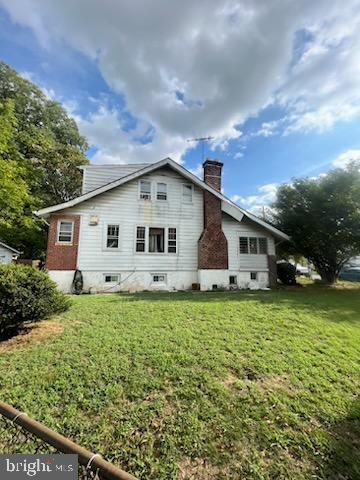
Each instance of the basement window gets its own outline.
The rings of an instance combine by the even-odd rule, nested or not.
[[[157,273],[152,275],[152,282],[155,283],[161,283],[166,284],[167,278],[166,274]]]
[[[250,272],[250,279],[254,281],[258,280],[257,279],[257,272]]]
[[[230,275],[229,278],[229,283],[232,287],[232,285],[237,285],[237,276],[235,275]]]
[[[72,243],[73,231],[73,227],[74,223],[71,221],[60,220],[58,223],[58,235],[57,239],[58,243],[63,243],[70,244]]]
[[[105,273],[104,278],[105,283],[119,283],[120,279],[120,275],[118,274],[106,274]]]

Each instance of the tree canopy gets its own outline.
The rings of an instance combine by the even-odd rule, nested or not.
[[[75,122],[60,104],[46,97],[38,87],[22,77],[14,70],[4,63],[0,61],[0,237],[29,256],[39,255],[45,248],[45,232],[43,222],[33,217],[32,210],[66,201],[80,194],[81,188],[81,175],[78,166],[88,163],[85,153],[87,146],[86,139],[81,135]]]
[[[293,251],[303,255],[312,262],[323,280],[332,283],[336,280],[341,269],[350,258],[359,254],[360,250],[360,174],[358,165],[349,165],[347,170],[337,169],[315,179],[296,179],[290,184],[286,184],[279,187],[275,204],[275,220],[276,226],[288,234],[292,240]]]

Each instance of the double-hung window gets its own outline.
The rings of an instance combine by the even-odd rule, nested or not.
[[[140,180],[140,199],[145,200],[151,200],[151,182],[147,180]]]
[[[139,226],[136,231],[136,252],[145,252],[145,227]]]
[[[107,229],[106,248],[107,248],[111,249],[120,247],[119,246],[119,225],[110,224],[112,225],[107,225]]]
[[[60,220],[58,223],[58,232],[57,241],[58,243],[62,243],[71,244],[73,240],[73,227],[74,223],[71,221],[64,220]]]
[[[169,228],[168,229],[168,253],[177,253],[177,237],[176,228],[171,228],[173,227]]]
[[[239,237],[239,250],[240,254],[267,254],[268,252],[267,241],[267,237]]]
[[[193,192],[193,188],[191,184],[183,184],[182,187],[182,201],[186,203],[192,203]]]
[[[157,183],[157,197],[156,195],[157,200],[166,201],[167,199],[167,184],[165,183]]]

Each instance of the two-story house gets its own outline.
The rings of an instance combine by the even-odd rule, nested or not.
[[[219,288],[265,288],[276,284],[276,268],[275,243],[289,239],[285,234],[232,202],[221,193],[221,176],[223,163],[209,159],[204,162],[204,181],[198,178],[173,160],[167,158],[153,164],[107,165],[87,165],[83,167],[83,194],[68,202],[42,209],[36,214],[47,219],[49,226],[46,266],[51,276],[62,291],[71,292],[75,269],[81,271],[84,283],[84,291],[96,292],[156,290],[179,290],[197,288],[208,290]]]

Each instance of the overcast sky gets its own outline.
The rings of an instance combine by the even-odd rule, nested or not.
[[[360,0],[238,0],[234,1],[116,0],[0,0],[0,57],[27,78],[38,84],[51,98],[61,101],[75,118],[91,146],[88,155],[94,163],[155,162],[169,155],[197,174],[200,170],[201,150],[189,138],[211,135],[215,139],[208,147],[208,155],[224,161],[224,191],[229,197],[250,209],[272,202],[277,184],[298,176],[315,176],[336,166],[342,167],[351,159],[360,159]]]

